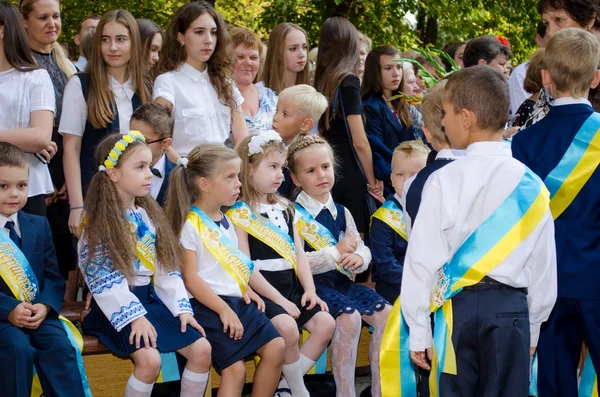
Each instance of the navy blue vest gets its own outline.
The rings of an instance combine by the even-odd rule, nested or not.
[[[266,244],[249,234],[248,237],[249,249],[252,260],[263,260],[276,259],[283,258],[276,251]],[[294,230],[293,219],[286,210],[280,214],[285,218],[288,229],[288,233],[292,240],[294,239]],[[264,218],[268,219],[267,213],[260,213]]]
[[[340,235],[346,232],[347,223],[346,222],[345,209],[343,206],[336,203],[337,215],[335,220],[327,208],[323,208],[320,212],[315,218],[315,220],[328,229],[337,241],[341,240],[340,239]],[[306,252],[311,252],[315,251],[305,240],[304,247]]]

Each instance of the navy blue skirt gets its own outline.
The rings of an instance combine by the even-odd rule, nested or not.
[[[219,372],[237,362],[251,355],[272,340],[280,336],[278,332],[266,315],[258,309],[255,303],[248,304],[241,298],[234,297],[220,296],[237,315],[244,328],[243,337],[239,340],[235,340],[229,336],[229,332],[223,332],[223,325],[218,314],[200,303],[195,299],[191,299],[191,303],[194,310],[194,315],[199,324],[204,328],[207,339],[211,345],[213,353],[212,360],[215,368]]]
[[[331,315],[335,318],[342,314],[349,314],[357,311],[362,315],[371,316],[376,312],[384,310],[386,304],[389,304],[386,299],[370,288],[363,285],[357,284],[337,270],[332,270],[325,273],[313,276],[317,294],[321,299],[327,303]]]
[[[132,291],[138,298],[147,311],[146,318],[155,328],[157,335],[157,350],[162,353],[167,353],[175,351],[190,345],[202,337],[200,333],[188,325],[185,333],[181,333],[181,324],[179,318],[174,316],[165,305],[153,298],[150,285],[135,287]],[[131,333],[131,323],[127,325],[118,333],[94,300],[92,300],[91,312],[85,317],[82,326],[84,334],[97,336],[102,344],[115,354],[121,356],[128,356],[138,350],[134,344],[129,344],[129,337]],[[139,346],[144,347],[144,343],[142,339]]]

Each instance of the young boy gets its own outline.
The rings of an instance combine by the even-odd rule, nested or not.
[[[27,214],[21,211],[27,200],[29,170],[27,157],[18,147],[5,142],[0,142],[0,227],[0,249],[2,253],[0,267],[0,360],[2,367],[0,374],[1,394],[8,396],[31,396],[34,363],[44,394],[55,396],[85,396],[82,381],[78,368],[77,355],[58,316],[61,309],[65,290],[65,282],[59,274],[50,228],[46,218]]]
[[[469,41],[465,49],[463,60],[465,68],[477,65],[486,65],[492,67],[500,72],[508,79],[509,75],[506,68],[507,64],[513,55],[509,48],[503,45],[496,37],[490,36],[481,36]]]
[[[502,131],[509,113],[509,96],[507,83],[503,76],[487,66],[474,66],[457,72],[448,79],[443,98],[444,117],[442,123],[453,149],[466,149],[465,157],[449,164],[432,174],[425,183],[418,221],[414,224],[405,258],[401,293],[402,311],[409,328],[410,359],[421,368],[432,371],[430,382],[436,389],[431,392],[444,397],[495,396],[501,397],[528,396],[530,357],[535,349],[541,324],[549,315],[556,298],[556,260],[553,223],[548,203],[548,194],[541,180],[511,156],[510,147],[502,141]],[[435,338],[431,341],[430,312],[435,317]],[[433,369],[427,360],[433,358]],[[435,348],[435,358],[432,353],[432,343]]]
[[[317,124],[322,115],[328,107],[328,102],[326,98],[313,87],[305,84],[300,84],[285,89],[279,94],[276,113],[273,119],[273,130],[279,133],[286,145],[288,145],[300,134],[304,132],[310,132]],[[292,192],[294,188],[289,171],[285,168],[283,171],[284,175],[284,180],[280,188],[278,193],[284,197],[291,198]]]
[[[405,221],[407,228],[407,235],[409,235],[420,205],[423,187],[427,179],[431,174],[452,161],[464,155],[464,151],[451,149],[450,143],[442,128],[443,109],[442,104],[443,95],[447,80],[441,80],[432,87],[424,97],[421,106],[421,110],[423,117],[423,131],[427,141],[434,149],[430,154],[428,158],[427,165],[414,176],[409,178],[404,184],[401,195],[401,203],[405,211]]]
[[[150,193],[162,207],[166,197],[170,172],[176,167],[176,164],[169,160],[165,153],[171,146],[174,120],[167,108],[155,103],[146,103],[138,108],[132,115],[130,123],[130,129],[140,131],[146,139],[146,144],[150,147],[153,156],[151,165],[151,169],[153,176],[151,184]]]
[[[370,231],[370,237],[372,257],[372,280],[376,283],[375,288],[377,292],[393,304],[399,296],[404,258],[407,246],[407,240],[406,227],[397,214],[404,216],[400,203],[403,186],[406,180],[414,175],[425,167],[429,149],[420,141],[413,140],[401,143],[393,152],[391,182],[396,194],[390,196],[378,211],[373,214]]]
[[[540,396],[577,396],[577,368],[583,338],[587,342],[590,354],[597,371],[600,366],[600,329],[598,320],[600,316],[600,290],[597,285],[600,278],[600,229],[597,224],[600,217],[600,172],[597,168],[599,159],[598,140],[600,125],[600,114],[595,113],[587,99],[589,90],[599,85],[600,73],[597,69],[600,59],[600,46],[594,35],[581,29],[566,29],[555,34],[550,40],[544,55],[543,83],[555,99],[549,112],[542,120],[515,136],[512,143],[514,157],[524,163],[546,183],[551,195],[550,205],[555,222],[558,265],[558,298],[552,314],[542,328],[538,351],[538,391]]]

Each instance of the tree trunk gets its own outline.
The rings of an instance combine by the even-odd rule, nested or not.
[[[438,33],[438,24],[436,16],[428,16],[427,21],[426,27],[423,38],[423,42],[425,45],[430,44],[436,45]]]

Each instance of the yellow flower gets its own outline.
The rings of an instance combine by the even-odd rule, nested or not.
[[[126,147],[123,143],[119,141],[115,144],[115,148],[116,148],[121,151],[124,151]]]
[[[123,140],[129,144],[131,144],[133,141],[134,140],[132,136],[130,135],[125,135],[123,138]]]
[[[119,158],[119,156],[114,150],[114,149],[109,153],[109,157],[114,158],[115,160]]]
[[[114,168],[115,164],[111,161],[110,162],[107,158],[107,160],[105,160],[104,164],[107,169],[111,169]]]

